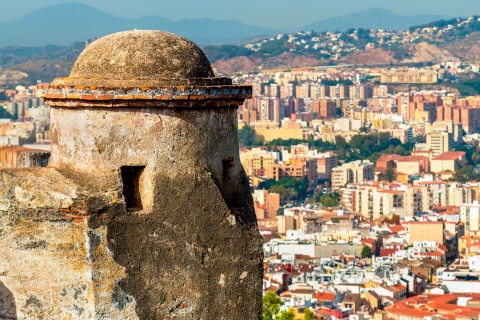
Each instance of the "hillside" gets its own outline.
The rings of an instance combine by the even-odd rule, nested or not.
[[[443,20],[401,31],[351,28],[344,32],[321,32],[311,31],[260,37],[241,45],[208,45],[202,46],[217,72],[228,74],[243,71],[258,71],[269,69],[330,65],[362,65],[370,66],[394,64],[433,64],[449,61],[480,61],[480,22],[479,17],[473,17],[466,19]],[[79,42],[69,46],[11,47],[0,49],[0,65],[4,71],[19,71],[28,74],[27,78],[22,76],[19,81],[30,83],[40,80],[47,82],[60,75],[67,75],[77,56],[84,48],[86,42]]]
[[[401,64],[433,64],[449,61],[480,61],[480,17],[476,16],[464,19],[440,20],[399,31],[378,29],[351,28],[343,32],[319,32],[315,31],[299,32],[291,34],[281,34],[274,37],[260,38],[242,47],[243,52],[232,47],[227,50],[222,46],[210,46],[205,48],[207,54],[219,71],[228,72],[241,71],[241,68],[235,68],[236,64],[225,67],[230,60],[242,56],[247,57],[251,61],[258,61],[257,71],[262,68],[270,68],[278,62],[277,67],[303,67],[306,61],[320,65],[349,64],[358,65]],[[281,56],[289,57],[287,60]],[[216,61],[222,61],[217,65]]]

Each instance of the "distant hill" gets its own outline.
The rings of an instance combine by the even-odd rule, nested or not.
[[[230,74],[243,71],[258,71],[281,68],[286,69],[300,67],[334,65],[357,65],[372,66],[405,65],[424,66],[450,61],[480,61],[480,16],[474,16],[467,18],[459,18],[429,22],[401,30],[380,30],[372,28],[349,28],[344,32],[328,33],[308,30],[255,37],[236,45],[229,44],[213,45],[204,42],[202,47],[216,71],[222,74]],[[11,46],[2,48],[0,43],[0,79],[8,79],[9,85],[13,84],[12,74],[18,75],[14,83],[29,84],[39,81],[51,82],[55,77],[68,75],[75,60],[88,42],[83,40],[66,46],[53,45],[33,46]],[[101,11],[93,9],[97,16],[83,17],[87,22],[82,32],[95,30],[95,21],[113,17]],[[50,35],[46,29],[41,29],[31,33],[32,37],[46,37],[36,41],[44,43],[47,36],[52,42],[55,37]],[[44,9],[51,15],[56,15],[57,23],[69,18],[61,17],[64,10],[56,6],[56,10]],[[76,4],[67,4],[67,8],[78,8],[72,15],[82,15],[82,9],[90,13],[92,8]],[[138,21],[114,17],[108,23],[109,28],[116,28],[114,21]],[[162,29],[169,29],[159,26],[162,18],[143,18]],[[186,33],[199,31],[178,28],[176,32],[199,41]],[[60,37],[63,32],[58,31],[58,27],[50,26]],[[198,24],[204,21],[207,26],[211,20],[194,20]],[[41,28],[46,28],[51,24],[49,19]],[[0,26],[0,38],[9,35],[3,33]],[[71,33],[78,29],[72,27],[67,33]],[[109,34],[115,30],[104,31]],[[223,22],[231,26],[236,24]],[[208,37],[216,31],[212,30]],[[36,21],[30,21],[34,26]]]
[[[373,8],[361,12],[325,19],[308,25],[303,28],[304,31],[313,30],[320,32],[327,31],[345,31],[351,28],[382,29],[401,30],[405,30],[414,25],[418,25],[427,23],[433,21],[448,18],[444,16],[430,15],[425,14],[409,16],[401,16],[389,10],[378,8]]]
[[[83,4],[73,2],[48,7],[35,11],[23,17],[6,22],[0,22],[0,47],[13,46],[43,46],[48,44],[55,45],[67,45],[77,41],[83,41],[100,37],[115,32],[136,29],[159,29],[175,33],[186,37],[200,44],[218,44],[233,43],[260,35],[276,33],[276,30],[250,26],[235,20],[224,20],[202,19],[172,21],[163,17],[150,17],[146,16],[136,19],[121,18]]]

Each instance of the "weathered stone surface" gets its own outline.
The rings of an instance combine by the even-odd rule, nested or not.
[[[210,65],[199,48],[184,38],[158,31],[132,31],[105,37],[91,44],[79,58],[69,78],[62,78],[52,85],[40,85],[39,92],[51,106],[52,151],[48,168],[16,169],[0,170],[0,318],[16,317],[23,319],[261,319],[262,240],[258,231],[247,177],[239,161],[236,116],[237,105],[252,92],[250,87],[237,88],[225,79],[214,78]],[[122,81],[134,86],[128,90]]]
[[[25,167],[23,168],[32,167],[47,167],[50,155],[50,151],[39,150],[21,147],[14,146],[12,147],[4,147],[0,148],[0,167]]]
[[[254,319],[260,310],[261,244],[252,207],[247,178],[239,161],[237,142],[235,109],[185,110],[149,108],[139,109],[120,109],[116,112],[100,109],[86,110],[80,114],[73,109],[59,108],[52,110],[52,151],[51,164],[82,185],[104,191],[115,190],[121,192],[122,182],[119,168],[126,166],[144,166],[140,188],[143,210],[135,214],[114,217],[109,223],[111,246],[116,261],[125,267],[129,276],[121,283],[121,288],[136,299],[138,315],[142,319],[147,319],[156,313],[159,320],[171,315],[179,319],[210,319],[214,313],[216,319]],[[190,306],[179,309],[179,305]]]
[[[134,30],[112,34],[101,38],[88,45],[78,58],[74,65],[69,78],[104,79],[172,79],[206,78],[214,76],[210,63],[202,50],[191,41],[187,39],[171,33],[157,30]]]
[[[85,196],[76,194],[79,190],[76,185],[53,169],[11,169],[0,171],[0,203],[6,205],[0,205],[0,287],[0,319],[67,319],[138,319],[133,298],[129,298],[118,285],[126,276],[125,268],[114,261],[113,255],[107,246],[107,226],[91,228],[87,219],[80,219],[74,224],[66,217],[72,214],[71,209],[74,203]],[[111,206],[111,195],[92,195],[87,197],[104,198],[105,205]]]

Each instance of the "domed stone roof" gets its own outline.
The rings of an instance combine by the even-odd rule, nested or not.
[[[156,107],[195,108],[235,106],[241,105],[245,99],[251,98],[253,87],[246,85],[234,85],[231,78],[215,76],[209,61],[201,49],[190,40],[164,31],[144,30],[135,30],[112,34],[99,39],[88,45],[80,55],[74,65],[69,76],[56,78],[51,84],[37,84],[37,96],[43,98],[50,107],[142,107],[151,106]]]
[[[135,30],[116,33],[100,38],[87,46],[77,59],[68,78],[75,79],[148,80],[173,79],[190,79],[215,77],[209,61],[201,49],[192,41],[174,34],[163,31],[151,30]]]

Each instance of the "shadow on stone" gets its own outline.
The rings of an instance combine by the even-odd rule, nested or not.
[[[1,282],[0,283],[0,320],[4,320],[17,319],[16,305],[14,297],[11,291]]]

